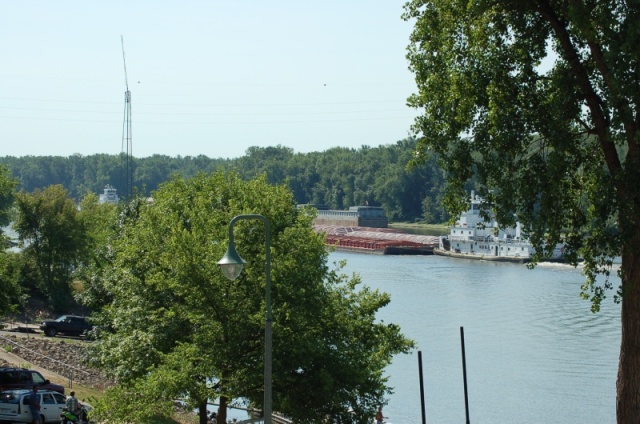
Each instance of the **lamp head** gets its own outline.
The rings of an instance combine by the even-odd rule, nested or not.
[[[221,269],[224,275],[230,280],[235,280],[239,276],[242,271],[243,267],[246,262],[240,257],[235,248],[235,246],[231,241],[226,252],[222,259],[217,262]]]

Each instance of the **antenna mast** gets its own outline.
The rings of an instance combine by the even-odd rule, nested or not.
[[[129,91],[127,73],[123,36],[121,34],[121,41],[124,67],[125,85],[126,89],[125,94],[124,117],[123,121],[122,150],[124,163],[125,185],[125,192],[127,197],[131,199],[133,195],[133,172],[132,143],[131,105],[131,92]]]

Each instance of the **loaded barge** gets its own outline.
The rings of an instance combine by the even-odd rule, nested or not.
[[[353,227],[314,225],[316,232],[325,233],[325,243],[340,250],[347,250],[366,253],[371,253],[387,255],[432,255],[438,243],[438,237],[432,236],[409,234],[393,229],[386,229],[363,227]]]
[[[432,255],[434,248],[438,246],[438,237],[432,236],[409,234],[399,230],[388,228],[388,222],[384,211],[381,207],[365,206],[354,206],[345,211],[316,207],[318,210],[314,225],[315,232],[324,233],[326,244],[340,250],[387,255]]]

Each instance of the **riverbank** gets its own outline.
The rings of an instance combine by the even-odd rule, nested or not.
[[[57,340],[45,338],[41,334],[25,333],[16,333],[8,331],[0,331],[0,362],[3,366],[22,367],[37,370],[47,379],[54,383],[64,386],[67,394],[71,389],[75,391],[78,398],[86,402],[101,395],[105,388],[113,384],[103,374],[84,365],[85,349],[85,342],[78,340]]]

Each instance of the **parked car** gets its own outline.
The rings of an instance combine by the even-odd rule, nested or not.
[[[45,334],[47,336],[52,337],[59,333],[67,335],[79,336],[92,329],[92,325],[88,322],[86,318],[82,316],[68,315],[64,315],[54,320],[46,320],[41,323],[40,328]]]
[[[37,371],[23,368],[1,367],[0,370],[0,390],[21,389],[32,389],[35,384],[41,389],[55,391],[64,394],[64,387],[60,385],[52,383],[47,379],[46,379]]]
[[[10,390],[0,392],[0,422],[23,423],[32,423],[33,419],[29,403],[29,397],[32,390],[20,389]],[[66,397],[58,392],[47,390],[38,390],[38,396],[40,397],[41,415],[42,422],[47,423],[59,423],[61,414],[65,405]]]

